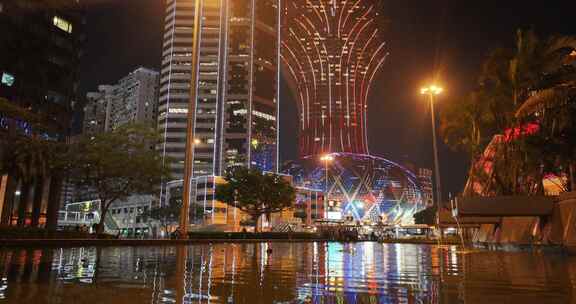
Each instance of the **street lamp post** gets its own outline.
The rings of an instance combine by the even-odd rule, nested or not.
[[[179,238],[185,239],[188,237],[189,213],[192,185],[193,171],[192,167],[194,155],[194,144],[198,142],[198,140],[194,138],[194,120],[195,104],[197,97],[197,84],[199,47],[200,25],[201,6],[202,2],[201,0],[195,0],[195,7],[193,33],[192,57],[191,70],[190,94],[187,117],[187,131],[185,157],[184,178],[182,206],[180,214],[180,221],[179,225],[180,233]]]
[[[334,160],[334,157],[328,154],[321,156],[320,160],[324,162],[325,166],[325,185],[324,206],[324,218],[327,219],[327,210],[329,191],[328,187],[329,179],[329,170],[328,166],[330,162]]]
[[[436,195],[435,205],[437,210],[436,219],[437,225],[440,235],[441,242],[443,238],[441,227],[440,229],[440,214],[442,199],[442,193],[440,171],[440,167],[438,154],[437,139],[436,131],[435,102],[435,97],[443,92],[443,88],[435,85],[430,85],[432,86],[425,87],[421,89],[421,94],[429,97],[431,116],[433,139],[434,166],[435,168]]]

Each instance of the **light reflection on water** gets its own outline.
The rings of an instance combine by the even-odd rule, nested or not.
[[[256,243],[198,245],[175,247],[62,248],[54,249],[0,249],[0,303],[120,303],[412,303],[505,303],[521,301],[528,303],[571,303],[576,275],[576,259],[561,256],[526,253],[511,253],[480,251],[465,253],[458,252],[455,247],[439,251],[435,246],[415,245],[367,243]]]

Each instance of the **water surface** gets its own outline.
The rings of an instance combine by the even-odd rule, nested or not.
[[[198,245],[175,247],[148,247],[29,249],[0,249],[0,303],[102,303],[117,304],[142,303],[375,303],[572,303],[576,273],[576,259],[559,255],[549,255],[519,252],[496,252],[486,251],[460,252],[454,247],[439,251],[435,246],[367,243],[257,243]]]

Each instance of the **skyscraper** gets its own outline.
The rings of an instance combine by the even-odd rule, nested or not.
[[[379,15],[378,1],[372,0],[351,1],[347,0],[311,0],[309,1],[289,1],[285,8],[285,16],[283,28],[282,56],[290,86],[295,94],[299,111],[300,151],[301,156],[306,156],[331,152],[368,153],[366,126],[367,101],[374,77],[385,61],[388,55],[386,44],[383,38],[384,25],[380,24],[383,20]]]
[[[287,168],[298,186],[325,192],[324,213],[320,217],[337,220],[345,219],[383,221],[392,224],[405,224],[413,221],[412,215],[423,208],[422,194],[418,179],[414,173],[404,167],[383,158],[369,155],[367,132],[367,103],[375,77],[384,64],[389,53],[384,39],[385,19],[379,16],[381,0],[308,0],[304,1],[289,1],[284,9],[282,40],[282,58],[285,75],[296,99],[299,112],[300,161]]]
[[[193,159],[193,177],[198,178],[222,175],[226,168],[237,165],[254,167],[267,171],[277,171],[278,125],[279,34],[280,0],[202,0],[199,36],[198,71],[198,83],[191,84],[191,72],[194,25],[195,0],[167,0],[160,86],[158,125],[164,139],[159,147],[165,158],[166,165],[170,167],[173,179],[183,179],[186,144],[186,132],[192,132],[194,140]],[[187,112],[193,111],[193,130],[187,130]],[[196,90],[198,97],[189,108],[191,90]]]
[[[0,0],[0,102],[2,106],[0,113],[0,138],[3,142],[4,154],[15,151],[12,145],[15,139],[35,138],[63,142],[69,139],[72,117],[72,109],[77,97],[78,71],[85,39],[84,29],[86,22],[83,4],[75,0],[49,1],[15,0]],[[56,228],[58,207],[61,185],[64,178],[62,172],[37,170],[24,177],[17,169],[13,168],[0,179],[0,225],[11,225]],[[50,191],[43,191],[47,185]]]

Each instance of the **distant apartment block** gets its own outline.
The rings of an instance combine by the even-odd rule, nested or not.
[[[98,87],[98,92],[91,92],[87,94],[87,101],[84,111],[83,134],[95,134],[109,131],[111,122],[110,118],[111,106],[114,102],[116,86],[102,85]]]
[[[92,134],[109,131],[128,123],[132,122],[145,123],[155,126],[157,117],[156,106],[158,98],[159,78],[159,73],[149,69],[140,67],[123,78],[115,85],[100,85],[97,92],[91,92],[87,94],[87,103],[84,109],[84,121],[83,132],[86,134]]]

